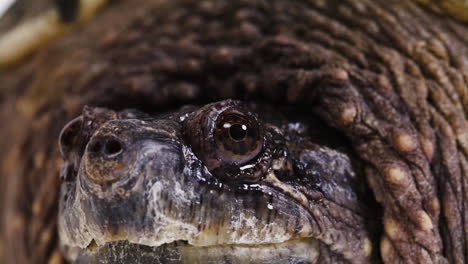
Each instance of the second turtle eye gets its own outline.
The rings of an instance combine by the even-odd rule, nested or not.
[[[262,143],[260,127],[257,120],[252,116],[233,109],[231,109],[223,112],[219,115],[216,121],[216,126],[214,135],[217,147],[217,150],[224,161],[230,163],[238,165],[248,161],[254,157],[260,152]]]

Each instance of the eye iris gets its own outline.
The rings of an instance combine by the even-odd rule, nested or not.
[[[245,139],[247,135],[247,126],[243,124],[234,124],[229,126],[229,132],[230,138],[234,140],[235,141],[241,141]]]
[[[218,152],[224,161],[225,162],[233,164],[242,164],[254,158],[261,150],[262,144],[260,127],[257,120],[252,116],[246,113],[235,111],[226,111],[219,116],[217,120],[217,128],[215,134],[217,142]]]

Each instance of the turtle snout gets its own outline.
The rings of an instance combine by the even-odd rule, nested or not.
[[[107,136],[109,137],[100,137],[92,140],[89,145],[88,150],[89,153],[93,153],[93,154],[101,156],[103,158],[113,158],[123,152],[123,144],[120,140],[113,137]]]

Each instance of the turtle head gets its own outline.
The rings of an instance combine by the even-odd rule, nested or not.
[[[83,114],[65,127],[60,138],[60,148],[65,161],[60,205],[59,228],[61,247],[69,259],[78,263],[126,263],[137,260],[136,263],[298,263],[302,261],[316,261],[325,254],[333,259],[363,261],[369,258],[371,250],[369,235],[366,230],[363,211],[354,183],[357,177],[350,159],[346,154],[315,142],[308,134],[308,128],[299,122],[288,123],[279,118],[280,114],[271,109],[266,110],[257,105],[228,100],[199,107],[185,107],[175,112],[152,116],[133,110],[117,112],[99,108],[85,108]]]

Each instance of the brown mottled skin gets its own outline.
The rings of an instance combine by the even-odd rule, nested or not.
[[[226,98],[233,98],[294,106],[299,110],[314,113],[349,140],[365,171],[366,181],[375,199],[381,206],[379,238],[374,244],[374,250],[380,251],[378,258],[385,263],[466,263],[468,259],[468,29],[467,23],[411,1],[358,0],[314,1],[277,0],[273,1],[138,1],[123,2],[110,7],[87,26],[41,50],[22,66],[4,71],[0,83],[2,134],[1,140],[2,236],[7,263],[59,263],[63,261],[57,247],[56,219],[58,203],[60,157],[56,142],[61,128],[70,120],[80,114],[84,105],[101,106],[117,110],[135,108],[148,113],[156,113],[188,103],[202,104]]]

